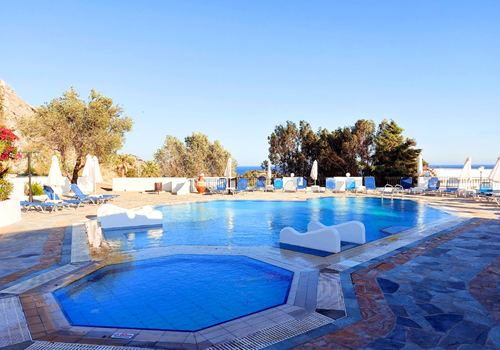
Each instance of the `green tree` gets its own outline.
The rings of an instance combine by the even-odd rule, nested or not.
[[[139,176],[136,169],[134,168],[130,168],[127,170],[126,177],[139,177]]]
[[[373,164],[371,168],[371,174],[374,175],[379,183],[385,183],[385,176],[392,176],[400,177],[405,176],[412,176],[416,173],[417,167],[417,159],[422,149],[415,149],[416,143],[415,139],[405,138],[402,136],[403,129],[396,124],[393,120],[389,121],[385,120],[379,125],[375,139],[375,148],[373,156]]]
[[[319,176],[327,176],[344,175],[348,172],[355,176],[359,175],[360,170],[370,165],[375,125],[372,121],[358,120],[354,126],[339,127],[333,132],[321,128],[315,133],[309,123],[301,121],[298,128],[294,123],[289,121],[284,125],[278,125],[269,138],[269,157],[272,163],[284,174],[294,173],[298,175],[308,176],[313,162],[317,159]]]
[[[313,159],[317,154],[317,150],[316,146],[318,137],[312,130],[310,124],[304,121],[300,122],[298,128],[295,123],[288,121],[283,125],[276,126],[274,132],[268,137],[269,143],[269,159],[274,166],[277,167],[282,174],[287,175],[294,173],[298,175],[303,175],[309,171],[312,165]],[[267,163],[263,163],[261,167],[265,168]]]
[[[237,161],[231,155],[218,141],[210,142],[207,135],[192,132],[192,135],[186,137],[184,143],[177,138],[170,135],[167,135],[163,146],[154,154],[154,158],[160,169],[160,173],[164,176],[185,177],[195,177],[202,173],[206,176],[222,176],[228,159],[232,158],[233,175],[236,175]]]
[[[38,108],[34,116],[23,118],[20,123],[20,130],[36,144],[45,145],[50,149],[59,153],[62,161],[64,174],[70,179],[72,183],[77,183],[78,173],[83,167],[86,154],[93,154],[97,156],[101,164],[111,164],[118,149],[122,148],[125,138],[125,132],[131,131],[133,122],[131,118],[123,116],[123,111],[121,107],[113,104],[113,100],[92,89],[87,101],[80,99],[77,92],[72,88],[59,97]]]
[[[114,162],[115,168],[118,174],[122,177],[128,176],[128,174],[129,168],[133,167],[135,165],[135,161],[132,155],[130,154],[124,154],[122,151],[121,155],[117,155],[115,158]]]
[[[152,161],[147,161],[146,163],[141,166],[141,177],[158,177],[160,173],[160,169],[158,164],[156,162]]]

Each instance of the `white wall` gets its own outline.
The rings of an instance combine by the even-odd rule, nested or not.
[[[462,169],[461,169],[436,168],[438,169],[434,169],[437,176],[440,177],[459,177],[461,173]],[[486,169],[482,171],[482,175],[481,172],[477,169],[471,169],[471,177],[477,177],[477,178],[481,177],[486,180],[491,172],[493,170],[491,169]]]
[[[163,183],[162,184],[163,191],[171,192],[178,184],[183,183],[188,179],[186,178],[167,177],[155,178],[129,178],[125,177],[123,178],[113,178],[113,191],[138,191],[140,192],[148,190],[154,190],[154,184],[159,182]]]
[[[21,214],[20,199],[9,199],[11,200],[0,201],[0,227],[6,226],[17,222],[21,221]]]
[[[29,182],[29,177],[17,177],[7,179],[14,184],[14,188],[12,193],[10,197],[13,198],[24,198],[24,188],[25,184]],[[70,192],[71,188],[70,186],[70,182],[68,178],[64,177],[65,184],[61,187],[54,187],[55,192],[60,195],[64,193]],[[36,182],[41,183],[42,186],[47,184],[48,176],[32,176],[32,184]]]

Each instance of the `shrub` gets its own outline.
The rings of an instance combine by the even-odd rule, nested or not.
[[[19,139],[16,135],[12,133],[9,129],[0,127],[0,178],[3,178],[6,174],[8,170],[6,166],[7,161],[12,160],[17,160],[22,156],[18,152],[17,148],[14,146],[14,142]]]
[[[40,176],[32,166],[31,169],[31,175],[34,176]],[[19,176],[27,176],[29,175],[29,171],[27,169],[25,172],[21,173],[19,173]]]
[[[31,188],[33,196],[34,195],[42,195],[46,193],[43,190],[43,185],[37,182],[33,182]],[[24,193],[25,195],[29,195],[29,184],[27,183],[25,183]]]
[[[126,173],[126,177],[138,177],[138,175],[136,169],[132,168],[131,169],[130,167]]]
[[[3,201],[8,199],[13,190],[13,184],[10,182],[6,180],[2,179],[0,179],[0,201]]]

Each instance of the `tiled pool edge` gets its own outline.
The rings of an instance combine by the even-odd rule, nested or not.
[[[468,221],[463,220],[455,219],[461,221],[447,228],[439,229],[439,227],[449,224],[449,222],[455,218],[451,217],[447,220],[445,220],[437,225],[439,231],[419,239],[402,247],[400,247],[390,251],[390,252],[364,262],[363,263],[354,261],[352,262],[357,264],[354,268],[346,269],[341,275],[343,291],[349,296],[352,292],[353,300],[352,302],[350,298],[346,298],[346,307],[350,307],[350,314],[343,318],[325,325],[316,329],[306,330],[304,334],[299,331],[297,336],[293,336],[291,346],[299,345],[297,344],[298,339],[302,339],[301,343],[308,341],[311,335],[314,335],[314,338],[322,335],[321,332],[331,332],[337,329],[345,327],[361,319],[359,309],[352,285],[350,274],[351,273],[362,268],[364,264],[383,259],[384,257],[393,255],[410,248],[410,244],[414,245],[450,230],[456,227],[464,224]],[[235,254],[238,255],[244,255],[279,266],[281,266],[281,264],[277,262],[276,256],[269,256],[257,254],[253,254],[243,249],[243,251]],[[225,340],[222,338],[217,341],[214,339],[213,343],[218,344],[215,348],[224,349],[227,342],[236,343],[241,342],[239,341],[245,342],[246,337],[253,337],[256,335],[251,333],[239,338],[235,338],[231,340]],[[287,344],[282,344],[284,340],[280,339],[275,346],[279,346],[278,348],[282,349]],[[279,324],[268,327],[270,332],[276,327],[279,328]],[[261,349],[262,347],[255,343],[254,349]],[[425,227],[421,227],[417,231],[425,230]],[[170,252],[170,254],[178,254],[181,252]],[[229,254],[233,254],[236,252],[226,252]],[[312,258],[312,260],[322,260],[320,259],[316,259]],[[316,288],[317,286],[317,277],[316,280]],[[362,257],[366,259],[366,255]],[[358,318],[352,317],[354,316],[358,316]],[[277,334],[276,337],[281,338]],[[310,261],[309,263],[315,264]],[[260,331],[255,332],[259,333]]]

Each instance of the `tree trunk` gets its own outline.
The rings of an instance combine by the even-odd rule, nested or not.
[[[72,184],[77,184],[78,176],[78,172],[81,170],[82,166],[81,161],[81,157],[78,157],[73,171],[73,175],[71,181]]]

